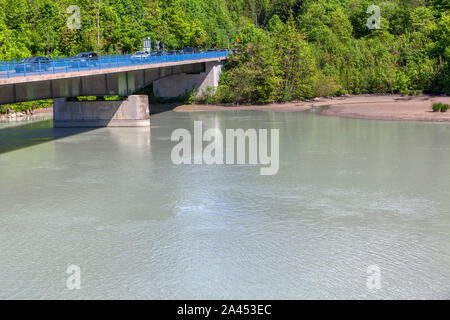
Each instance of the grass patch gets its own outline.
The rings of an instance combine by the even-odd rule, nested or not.
[[[117,95],[107,95],[103,96],[83,96],[77,97],[77,100],[80,101],[118,101],[125,100],[126,97],[121,96]]]

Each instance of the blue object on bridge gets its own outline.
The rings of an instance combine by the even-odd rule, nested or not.
[[[31,75],[37,75],[74,72],[95,70],[134,66],[173,62],[178,62],[185,61],[227,57],[230,53],[224,50],[220,52],[214,52],[187,54],[152,56],[140,59],[131,59],[131,55],[100,56],[96,64],[91,64],[89,60],[85,66],[78,63],[74,66],[72,59],[74,57],[62,58],[56,58],[50,59],[50,65],[45,64],[45,69],[39,61],[38,65],[25,62],[24,60],[10,60],[0,62],[0,78],[23,77]]]

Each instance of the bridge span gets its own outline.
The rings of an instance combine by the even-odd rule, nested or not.
[[[213,52],[174,56],[151,57],[137,61],[132,61],[129,56],[121,59],[114,60],[102,59],[94,66],[89,65],[84,67],[70,68],[58,61],[52,62],[50,69],[19,74],[12,72],[13,66],[8,66],[6,72],[4,65],[0,71],[0,104],[6,104],[45,99],[68,98],[83,96],[95,96],[114,95],[127,96],[155,82],[155,94],[162,97],[173,97],[191,90],[195,87],[201,92],[209,86],[217,87],[222,61],[228,58],[228,52]]]
[[[150,126],[148,97],[133,95],[136,91],[153,84],[154,95],[165,98],[176,97],[196,89],[199,96],[210,87],[217,87],[223,62],[228,56],[229,52],[213,52],[208,53],[173,56],[151,57],[133,62],[129,57],[110,60],[102,59],[93,65],[69,67],[68,60],[63,66],[60,61],[52,61],[50,67],[29,68],[35,72],[11,72],[11,65],[0,67],[0,104],[7,104],[45,99],[54,99],[53,112],[53,122],[55,127],[92,127],[115,126]],[[84,96],[92,96],[101,97],[108,95],[118,95],[126,98],[120,101],[105,101],[101,98],[94,101],[78,101],[77,97]]]

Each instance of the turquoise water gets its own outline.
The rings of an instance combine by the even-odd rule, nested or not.
[[[24,123],[0,123],[0,298],[19,299],[126,298],[149,299],[237,299],[450,298],[450,124],[369,121],[320,116],[310,112],[282,113],[247,111],[184,113],[166,112],[152,116],[150,128],[53,129],[51,119],[39,119]],[[260,176],[258,165],[175,166],[169,156],[175,143],[169,141],[172,130],[179,128],[192,129],[194,120],[202,120],[205,129],[263,128],[280,130],[280,169],[276,176]],[[78,265],[81,270],[81,290],[68,290],[66,286],[68,265]],[[381,290],[368,290],[367,285],[367,267],[372,265],[380,267]]]

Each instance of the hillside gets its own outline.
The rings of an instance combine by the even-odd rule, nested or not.
[[[189,46],[200,48],[233,46],[236,42],[242,51],[227,63],[217,94],[203,99],[207,102],[259,103],[302,99],[314,96],[367,93],[393,93],[450,92],[450,0],[373,1],[363,0],[230,0],[0,0],[0,59],[15,59],[38,55],[70,56],[82,51],[97,50],[104,54],[130,53],[142,46],[142,39],[148,37],[166,44],[166,48],[177,49]],[[367,10],[372,4],[380,8],[380,29],[367,27],[369,17],[377,12]],[[71,4],[80,7],[80,28],[69,28],[68,24],[76,22],[76,11],[67,11]],[[97,28],[96,5],[101,2],[99,13],[99,29]]]

